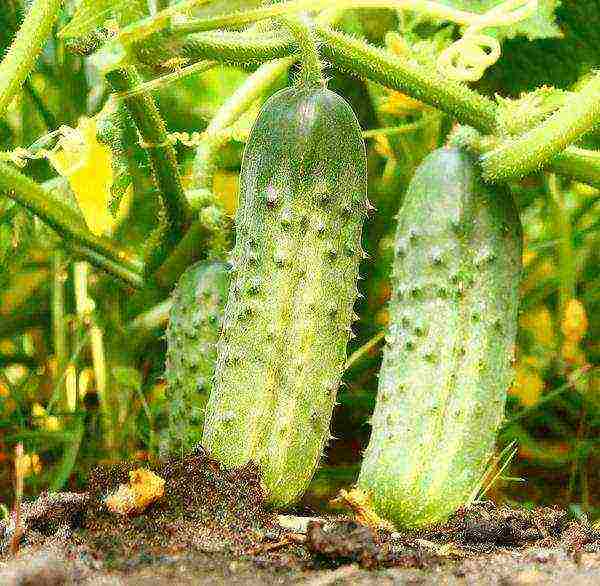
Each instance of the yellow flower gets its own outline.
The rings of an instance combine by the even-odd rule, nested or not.
[[[394,154],[390,144],[386,136],[380,135],[376,135],[374,141],[374,146],[377,153],[383,157],[389,159],[394,159]]]
[[[50,431],[52,432],[57,431],[61,429],[61,423],[58,417],[54,416],[47,416],[43,422],[43,426],[46,431]]]
[[[87,225],[94,234],[99,235],[110,233],[118,221],[109,212],[110,192],[113,181],[112,156],[109,148],[98,141],[96,135],[97,117],[91,118],[81,117],[76,130],[65,128],[58,148],[48,153],[49,160],[59,173],[67,178],[74,193]],[[130,205],[131,188],[119,209],[119,216],[123,216]]]
[[[527,312],[521,315],[520,320],[521,327],[531,332],[536,342],[540,345],[550,348],[554,347],[556,342],[553,321],[551,312],[547,307],[542,305]]]
[[[15,471],[18,476],[26,477],[32,474],[36,475],[41,472],[41,461],[39,457],[35,452],[30,455],[25,453],[23,456],[15,458]]]
[[[40,424],[39,418],[40,419],[45,418],[47,415],[46,409],[39,403],[34,403],[32,406],[32,416],[36,419],[35,423]]]
[[[0,382],[0,413],[6,417],[10,416],[16,408],[16,403],[14,399],[10,396],[10,389]]]
[[[508,393],[517,397],[523,406],[528,407],[532,407],[538,403],[542,394],[544,386],[544,382],[536,371],[521,363],[517,368],[515,381]]]
[[[566,339],[570,341],[577,342],[583,338],[588,328],[588,322],[586,312],[582,303],[576,299],[570,299],[565,308],[563,319],[561,325],[562,332]]]
[[[406,95],[394,90],[390,90],[386,93],[386,97],[382,99],[379,105],[380,112],[399,116],[403,116],[421,111],[425,108],[424,104]]]
[[[223,204],[226,212],[232,218],[237,207],[239,179],[239,174],[226,171],[218,171],[215,175],[213,181],[213,189],[214,193]]]

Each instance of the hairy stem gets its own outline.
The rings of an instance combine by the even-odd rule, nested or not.
[[[556,155],[548,165],[549,170],[555,173],[569,177],[574,180],[586,183],[600,189],[600,152],[574,147],[569,147],[562,152]],[[483,156],[499,147],[501,139],[491,135],[482,136],[471,128],[461,127],[449,141],[454,145],[466,148],[478,156]]]
[[[73,251],[79,254],[91,263],[119,277],[134,287],[139,287],[143,286],[142,273],[143,266],[140,260],[127,253],[108,240],[93,234],[82,224],[81,219],[68,207],[45,192],[41,186],[6,163],[0,162],[0,193],[9,197],[25,207],[58,232]]]
[[[301,55],[302,69],[302,80],[305,85],[313,87],[325,86],[323,74],[323,65],[320,58],[317,42],[313,29],[313,24],[306,15],[302,14],[297,16],[293,15],[288,15],[281,20],[290,31],[295,40]]]
[[[290,0],[275,4],[199,19],[172,27],[182,32],[196,32],[206,30],[210,30],[232,26],[239,26],[265,19],[301,12],[313,10],[356,8],[381,8],[414,10],[420,14],[424,14],[436,19],[451,21],[463,25],[471,25],[490,26],[500,19],[497,14],[490,19],[485,20],[483,15],[460,10],[430,0]],[[491,24],[487,24],[489,20],[493,20]]]
[[[122,98],[126,108],[136,125],[142,141],[142,146],[148,154],[155,179],[163,200],[167,218],[167,240],[164,251],[160,251],[151,264],[155,266],[163,260],[167,252],[182,238],[189,226],[191,215],[191,210],[182,185],[174,148],[168,136],[167,131],[154,99],[148,94],[141,93]],[[106,77],[116,92],[129,92],[141,83],[141,79],[134,67],[125,70],[121,69],[107,73]]]
[[[464,122],[487,132],[493,131],[495,127],[495,106],[492,101],[471,90],[464,84],[450,80],[442,76],[433,66],[429,67],[410,58],[401,58],[361,40],[325,27],[318,27],[317,34],[323,43],[321,50],[325,57],[338,67],[362,77],[368,78],[389,87],[408,94],[415,98],[447,112]]]
[[[0,119],[4,117],[7,109],[15,95],[19,91],[36,61],[60,11],[64,0],[34,0],[30,6],[24,21],[11,46],[0,64]]]
[[[461,122],[472,126],[485,133],[495,132],[496,126],[496,106],[493,101],[472,91],[462,83],[451,81],[440,75],[436,69],[409,58],[400,58],[382,49],[375,47],[364,41],[321,26],[315,31],[322,42],[321,51],[334,66],[401,92],[451,114]],[[269,37],[261,39],[245,34],[222,32],[190,35],[183,45],[185,56],[193,60],[209,57],[222,61],[250,62],[293,53],[296,49],[295,45],[289,38]],[[600,186],[600,153],[570,146],[561,152],[557,152],[549,163],[549,170],[595,186]],[[483,152],[498,146],[497,140],[493,146],[489,145]]]
[[[167,37],[165,45],[173,44],[174,54],[179,54],[194,62],[205,59],[214,59],[222,62],[243,63],[249,63],[262,62],[291,55],[296,49],[293,39],[284,35],[260,35],[223,31],[199,33],[186,36],[179,51],[175,36],[171,41],[171,36]]]
[[[524,176],[533,171],[538,170],[549,160],[579,138],[594,128],[600,121],[600,74],[595,74],[580,91],[573,93],[559,110],[542,123],[517,138],[508,140],[497,148],[482,157],[481,162],[485,178],[495,182]]]

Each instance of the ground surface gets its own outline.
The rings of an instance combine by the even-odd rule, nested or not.
[[[55,585],[68,584],[99,585],[254,584],[420,584],[577,585],[600,584],[600,533],[569,519],[564,511],[550,507],[526,512],[485,503],[457,513],[446,525],[417,533],[391,533],[367,528],[346,517],[308,519],[300,516],[280,517],[264,508],[262,490],[257,472],[252,466],[225,472],[201,450],[181,461],[172,461],[152,467],[165,480],[164,497],[137,516],[117,515],[107,510],[104,497],[126,481],[133,465],[125,464],[96,470],[89,482],[89,494],[62,493],[41,495],[34,503],[24,503],[22,514],[23,533],[17,554],[11,552],[15,523],[0,520],[0,585]]]

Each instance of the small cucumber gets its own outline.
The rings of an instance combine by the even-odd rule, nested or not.
[[[493,450],[496,433],[503,416],[507,388],[511,381],[517,321],[518,291],[521,270],[522,234],[517,211],[509,191],[483,185],[471,156],[455,148],[442,148],[430,154],[416,171],[399,214],[395,243],[389,330],[386,341],[371,435],[357,486],[370,495],[376,512],[402,527],[418,527],[441,521],[465,503],[481,478]]]
[[[212,385],[217,353],[216,347],[229,284],[229,275],[226,263],[216,262],[199,262],[187,269],[180,278],[172,296],[172,303],[166,335],[167,349],[165,378],[167,382],[166,395],[168,400],[169,418],[169,451],[184,454],[200,441],[206,405]]]
[[[240,466],[251,460],[259,465],[270,503],[281,506],[292,504],[305,490],[317,466],[329,434],[330,419],[343,370],[357,292],[358,267],[362,256],[361,231],[369,207],[366,194],[366,153],[358,122],[348,103],[336,93],[320,88],[288,88],[277,93],[266,102],[251,132],[243,157],[240,179],[240,202],[236,217],[236,242],[231,258],[233,273],[218,351],[215,382],[208,406],[203,444],[224,466]]]

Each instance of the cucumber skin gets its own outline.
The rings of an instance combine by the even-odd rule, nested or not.
[[[419,527],[442,521],[465,503],[486,468],[503,415],[507,389],[511,383],[518,310],[518,289],[521,271],[522,233],[518,215],[510,192],[483,186],[471,156],[454,148],[442,148],[429,155],[415,173],[398,217],[388,330],[370,439],[357,485],[370,495],[376,512],[403,528]]]
[[[206,406],[212,385],[217,354],[216,347],[230,280],[227,265],[221,262],[209,262],[203,261],[190,266],[180,278],[172,295],[172,302],[166,334],[167,346],[165,377],[167,384],[165,392],[168,403],[168,450],[173,453],[187,453],[200,441]]]
[[[362,257],[361,230],[368,211],[365,146],[356,117],[345,99],[324,88],[287,88],[275,94],[265,104],[253,128],[244,153],[240,181],[240,202],[236,217],[236,243],[231,256],[233,275],[219,344],[214,386],[208,405],[203,444],[226,467],[241,466],[251,460],[259,465],[269,503],[283,507],[295,502],[306,489],[316,469],[329,434],[331,416],[343,370],[357,292],[358,268]]]

